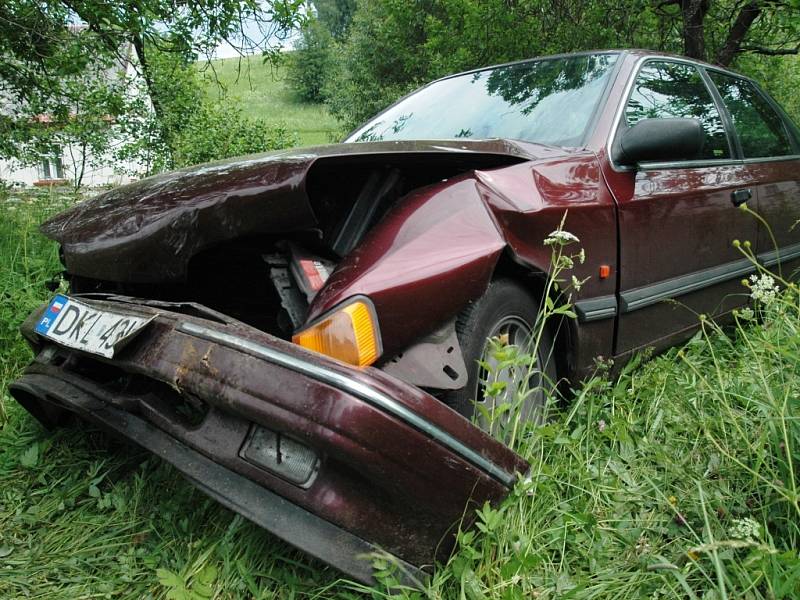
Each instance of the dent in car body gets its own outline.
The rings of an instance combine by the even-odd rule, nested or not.
[[[368,160],[377,161],[406,156],[428,161],[449,160],[458,157],[477,163],[490,157],[504,157],[508,161],[526,160],[549,151],[546,147],[500,141],[465,141],[454,142],[390,142],[366,144],[343,144],[245,157],[193,167],[153,177],[108,191],[52,218],[42,226],[43,233],[61,244],[67,269],[71,274],[115,282],[160,283],[185,280],[189,259],[203,249],[234,238],[263,233],[283,233],[311,228],[318,223],[305,189],[311,169],[328,161],[352,165]]]
[[[483,294],[503,253],[533,272],[547,273],[551,256],[541,242],[566,217],[566,228],[580,237],[592,264],[576,265],[576,277],[589,278],[579,297],[590,298],[614,293],[614,279],[598,280],[595,265],[602,263],[617,269],[613,206],[593,154],[520,142],[459,140],[447,142],[383,142],[347,144],[224,161],[155,177],[105,193],[49,220],[42,232],[61,243],[68,273],[109,281],[162,283],[185,280],[190,260],[201,251],[230,239],[261,233],[285,233],[319,226],[308,192],[308,181],[332,165],[342,176],[366,162],[414,158],[428,163],[458,159],[473,169],[451,178],[413,191],[397,202],[340,263],[308,309],[308,323],[353,294],[368,295],[376,306],[386,361],[455,316],[464,305]],[[590,325],[588,343],[569,359],[571,370],[585,372],[596,354],[610,355],[614,325],[608,320]],[[477,168],[488,163],[494,168]]]

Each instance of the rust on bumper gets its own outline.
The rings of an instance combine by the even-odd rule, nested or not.
[[[357,369],[316,354],[242,324],[195,317],[164,308],[126,303],[125,310],[155,317],[154,321],[111,361],[49,344],[32,331],[39,311],[22,326],[38,356],[20,379],[9,387],[13,396],[45,425],[55,426],[64,409],[112,430],[170,461],[203,491],[279,537],[361,581],[372,582],[370,563],[362,555],[380,550],[394,556],[410,582],[420,579],[424,568],[445,557],[452,546],[453,534],[468,513],[468,504],[500,501],[527,466],[525,461],[428,394],[375,369]],[[311,449],[318,458],[315,476],[301,486],[244,457],[243,450],[255,427],[263,428]],[[199,419],[189,418],[178,409],[185,402],[204,408]],[[118,300],[85,300],[99,307],[120,307]]]

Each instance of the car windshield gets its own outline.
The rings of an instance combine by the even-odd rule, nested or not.
[[[569,146],[580,145],[592,116],[595,112],[616,59],[617,54],[595,54],[536,60],[454,76],[432,83],[395,104],[353,133],[346,141],[359,142],[390,140],[477,138],[508,138],[552,145]]]

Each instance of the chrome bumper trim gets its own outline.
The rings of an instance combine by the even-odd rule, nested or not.
[[[288,354],[234,335],[221,332],[189,322],[182,322],[176,329],[181,332],[237,349],[285,368],[289,369],[330,385],[361,399],[424,433],[508,487],[512,487],[517,479],[515,474],[510,473],[405,406],[383,393],[333,370],[303,360]]]

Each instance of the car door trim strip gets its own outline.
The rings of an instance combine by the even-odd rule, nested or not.
[[[238,336],[218,331],[189,322],[182,322],[176,327],[179,331],[233,348],[302,374],[346,392],[395,417],[412,427],[422,432],[505,485],[512,488],[517,479],[516,474],[510,473],[426,419],[380,391],[335,371]]]
[[[689,293],[745,275],[755,270],[753,263],[748,258],[705,269],[626,291],[620,294],[621,302],[621,312],[625,313],[640,309],[662,301]]]
[[[628,313],[654,304],[667,299],[673,298],[724,282],[753,272],[757,269],[749,258],[735,261],[622,292],[620,296],[619,308],[621,313]],[[616,297],[611,295],[577,301],[574,306],[579,322],[591,322],[616,316],[618,305]],[[800,258],[800,242],[777,250],[761,253],[756,258],[764,268]]]
[[[589,322],[614,317],[617,313],[617,298],[613,295],[609,295],[589,299],[577,301],[574,306],[577,315],[580,322]]]
[[[673,298],[749,274],[755,271],[756,267],[750,259],[744,259],[676,277],[649,285],[622,292],[620,296],[621,312],[626,313],[652,305],[663,300]],[[758,261],[762,266],[767,267],[795,259],[800,258],[800,244],[793,244],[778,250],[762,253],[757,256]]]
[[[758,259],[761,264],[767,267],[782,263],[786,261],[793,260],[800,257],[800,243],[791,245],[775,250],[758,254]]]

